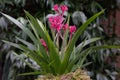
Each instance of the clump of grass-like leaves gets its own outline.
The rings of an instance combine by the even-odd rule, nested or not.
[[[101,11],[90,18],[81,26],[77,29],[76,30],[76,26],[72,25],[73,26],[69,25],[69,18],[64,18],[64,12],[69,10],[68,9],[67,6],[63,5],[60,6],[56,5],[55,4],[54,9],[56,13],[57,14],[48,18],[50,25],[50,26],[52,37],[51,37],[49,32],[46,30],[47,26],[43,25],[41,21],[35,18],[29,13],[26,10],[25,13],[29,22],[31,26],[32,30],[25,26],[17,20],[8,15],[1,13],[12,22],[18,26],[29,38],[32,42],[26,41],[17,37],[17,38],[21,43],[22,44],[18,44],[3,40],[4,42],[9,44],[21,50],[21,53],[27,56],[36,62],[39,67],[40,65],[40,69],[39,70],[35,70],[34,67],[31,66],[31,64],[25,61],[27,65],[33,69],[35,71],[33,72],[22,74],[23,75],[40,74],[44,75],[49,73],[53,75],[59,75],[71,72],[71,71],[75,71],[77,68],[81,68],[84,64],[83,63],[86,58],[87,55],[93,51],[100,49],[113,48],[120,48],[117,46],[99,46],[85,47],[89,44],[101,39],[101,37],[97,37],[89,39],[85,39],[85,40],[79,43],[76,44],[78,45],[75,45],[78,40],[78,39],[86,29],[89,24],[94,20],[101,14],[105,11],[103,10]],[[23,60],[25,59],[20,58]],[[16,56],[18,56],[17,53]]]

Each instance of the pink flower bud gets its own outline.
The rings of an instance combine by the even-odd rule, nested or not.
[[[76,26],[74,25],[75,26],[71,26],[69,27],[70,31],[70,34],[73,34],[76,30]]]
[[[45,41],[43,41],[45,40],[41,38],[40,41],[43,46],[46,50],[47,52],[48,50],[48,48]]]
[[[59,12],[59,8],[57,3],[56,5],[53,6],[55,7],[53,7],[55,11]]]

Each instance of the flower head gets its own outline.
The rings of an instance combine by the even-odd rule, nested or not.
[[[68,10],[68,7],[65,5],[61,5],[60,8],[62,10],[62,14],[64,14],[64,12]]]
[[[53,7],[56,12],[59,12],[59,8],[57,3],[56,5],[53,6],[55,7]]]
[[[63,16],[64,12],[68,10],[67,6],[63,5],[59,7],[57,3],[56,5],[53,6],[55,7],[53,7],[55,11],[59,12],[57,14],[57,15],[49,17],[49,19],[48,19],[50,23],[50,27],[54,29],[58,32],[61,30],[62,27],[64,30],[68,27],[68,24],[63,25],[65,24],[63,24],[64,18]],[[62,13],[61,14],[59,13],[61,9]]]
[[[71,36],[76,30],[76,26],[74,25],[75,26],[70,26],[69,28]]]
[[[49,18],[49,20],[51,28],[52,28],[58,31],[60,30],[63,24],[62,23],[64,19],[61,15],[56,15],[58,16],[53,16]]]
[[[65,5],[58,6],[58,4],[57,4],[55,5],[54,5],[53,9],[58,13],[60,13],[61,10],[63,16],[64,12],[68,10],[68,7]]]

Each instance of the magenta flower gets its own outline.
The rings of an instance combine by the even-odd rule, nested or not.
[[[74,25],[75,26],[71,26],[69,27],[70,31],[70,35],[72,35],[76,30],[76,26]]]
[[[64,14],[64,12],[68,10],[68,7],[65,5],[61,5],[60,8],[62,10],[62,14]]]
[[[43,41],[45,40],[41,38],[40,41],[43,46],[46,50],[47,52],[48,50],[48,48],[45,41]]]
[[[56,12],[59,12],[59,8],[57,3],[56,5],[53,6],[55,7],[53,7]]]
[[[55,4],[53,8],[57,13],[61,12],[59,10],[63,11],[62,12],[63,15],[64,13],[64,12],[68,10],[68,7],[66,5],[62,5],[59,7],[57,3],[56,6]]]
[[[54,30],[60,31],[61,28],[63,24],[62,23],[64,19],[61,15],[56,15],[58,16],[53,16],[49,18],[49,20],[51,28],[56,29]]]

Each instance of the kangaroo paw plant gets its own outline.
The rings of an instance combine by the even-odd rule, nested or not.
[[[21,23],[15,19],[3,13],[1,14],[3,15],[15,24],[22,30],[24,31],[29,38],[29,41],[26,41],[17,37],[16,37],[20,42],[20,44],[18,44],[3,40],[4,42],[9,44],[21,50],[21,53],[25,55],[37,63],[37,67],[38,65],[40,68],[36,70],[29,62],[26,62],[22,57],[21,60],[25,61],[26,64],[34,70],[34,72],[19,74],[22,75],[42,75],[44,79],[45,78],[47,77],[48,78],[47,80],[51,79],[52,76],[53,80],[90,80],[89,76],[82,70],[81,71],[81,67],[84,65],[83,63],[86,58],[87,55],[93,51],[103,48],[103,49],[108,48],[119,48],[115,46],[99,46],[85,47],[89,44],[101,39],[100,37],[93,38],[89,39],[85,39],[84,41],[79,41],[79,39],[78,39],[86,29],[89,24],[97,17],[105,11],[103,10],[96,14],[87,20],[83,25],[78,28],[77,29],[75,25],[69,25],[69,15],[68,18],[64,17],[65,12],[68,11],[68,7],[64,5],[60,5],[60,6],[56,4],[54,7],[55,15],[48,18],[49,24],[49,26],[46,26],[38,19],[34,18],[31,14],[26,11],[25,12],[26,15],[30,25],[31,29],[25,26]],[[37,80],[43,80],[42,78],[38,78]],[[48,31],[47,27],[49,27],[50,31]],[[16,54],[16,56],[20,56],[18,55]],[[46,75],[46,77],[43,76]],[[76,43],[77,41],[77,45]]]

